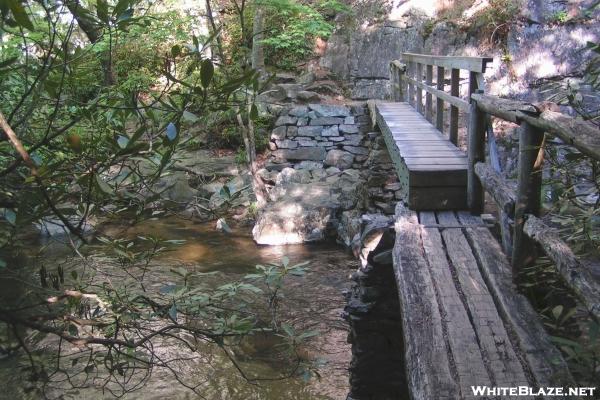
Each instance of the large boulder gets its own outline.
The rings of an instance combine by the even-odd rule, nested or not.
[[[354,209],[361,209],[365,207],[367,197],[366,188],[357,171],[341,173],[329,176],[326,181],[306,183],[288,183],[275,186],[270,194],[270,202],[259,214],[253,232],[254,239],[258,244],[271,245],[277,245],[317,241],[335,237],[339,219],[343,211]],[[295,170],[295,173],[309,173],[309,170]],[[285,175],[295,176],[293,172],[286,169]]]
[[[348,152],[342,150],[334,149],[328,152],[325,159],[325,165],[332,166],[338,168],[341,170],[351,168],[354,160],[354,155]]]

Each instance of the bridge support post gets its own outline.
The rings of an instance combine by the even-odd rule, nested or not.
[[[473,214],[481,214],[484,207],[484,191],[481,182],[475,172],[475,164],[479,162],[485,162],[485,138],[486,132],[485,113],[479,109],[476,102],[472,100],[469,110],[468,139],[468,159],[467,182],[467,203],[469,208]],[[484,92],[479,90],[476,92]]]
[[[513,275],[516,278],[520,268],[535,259],[535,244],[522,233],[525,221],[525,214],[540,215],[541,203],[542,171],[544,152],[543,146],[544,136],[544,131],[523,121],[519,129],[519,150],[517,196],[515,207],[515,216],[512,259]]]

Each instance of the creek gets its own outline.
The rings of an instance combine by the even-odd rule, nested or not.
[[[288,400],[345,399],[348,392],[348,367],[351,355],[347,341],[348,327],[340,317],[344,304],[343,291],[349,287],[349,276],[358,266],[357,261],[340,247],[332,243],[326,244],[275,246],[256,246],[247,229],[235,229],[229,235],[215,231],[213,224],[200,224],[177,218],[164,218],[146,221],[132,227],[110,226],[104,227],[104,233],[114,237],[129,238],[151,234],[155,236],[186,242],[161,255],[153,262],[154,269],[149,282],[156,289],[173,280],[172,268],[184,268],[192,271],[215,272],[212,284],[216,285],[235,280],[255,271],[255,265],[279,261],[285,256],[293,263],[309,261],[308,271],[304,277],[294,277],[285,285],[282,312],[285,318],[295,324],[318,330],[319,334],[311,338],[302,350],[302,357],[315,365],[317,375],[312,377],[294,376],[290,378],[260,381],[257,385],[248,383],[216,346],[204,345],[198,347],[194,360],[181,364],[180,376],[189,382],[202,383],[199,390],[201,397],[180,385],[170,372],[155,368],[152,377],[139,389],[122,397],[137,400],[172,399],[243,400]],[[288,361],[273,356],[272,348],[279,343],[272,337],[263,337],[259,334],[240,346],[236,346],[235,357],[244,368],[256,375],[269,378],[279,376],[281,371],[289,369]],[[29,400],[39,398],[23,391],[22,377],[17,371],[26,361],[20,356],[9,356],[0,360],[0,382],[4,390],[0,398]],[[99,386],[90,385],[79,389],[65,388],[53,393],[62,399],[108,399],[112,397]],[[30,253],[34,254],[44,245],[44,262],[68,263],[71,256],[64,246],[49,242],[33,244]],[[160,344],[160,354],[175,356],[182,351],[166,341]],[[24,266],[37,270],[38,257],[25,257]],[[0,285],[6,295],[12,284],[4,280]]]

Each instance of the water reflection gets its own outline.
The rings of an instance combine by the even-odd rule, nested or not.
[[[133,239],[138,236],[151,235],[171,239],[185,240],[184,244],[160,256],[156,263],[160,270],[155,269],[152,278],[156,288],[173,278],[169,268],[180,267],[201,272],[218,271],[213,284],[236,279],[254,270],[256,264],[279,260],[285,254],[293,263],[307,260],[311,261],[309,271],[305,277],[292,279],[286,288],[283,314],[294,326],[319,330],[321,334],[313,338],[299,353],[304,358],[319,363],[318,372],[321,378],[305,381],[300,377],[249,384],[239,373],[218,347],[208,344],[199,344],[194,360],[180,364],[182,375],[186,382],[195,385],[202,383],[202,397],[211,400],[307,400],[344,399],[348,391],[347,369],[350,358],[350,347],[346,342],[347,328],[339,316],[343,305],[342,290],[348,286],[348,276],[357,265],[355,260],[340,248],[331,244],[306,246],[298,245],[271,247],[256,246],[247,231],[235,230],[231,235],[215,231],[212,225],[200,224],[174,218],[148,221],[132,227],[106,226],[102,230],[108,235]],[[285,362],[273,352],[274,336],[258,336],[245,340],[235,354],[236,361],[255,376],[274,377],[289,369]],[[195,399],[199,396],[180,386],[168,371],[157,370],[141,390],[126,395],[124,399]],[[0,364],[0,381],[3,386],[19,387],[19,378],[15,372],[15,360],[2,360]],[[96,386],[62,393],[62,399],[94,399],[111,398]],[[177,356],[183,349],[164,343],[159,351],[171,357]],[[30,399],[20,391],[14,391],[10,399]],[[57,253],[57,258],[65,257],[63,253]]]

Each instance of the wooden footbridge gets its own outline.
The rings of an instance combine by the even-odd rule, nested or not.
[[[600,132],[592,126],[559,113],[542,110],[530,104],[488,96],[483,93],[483,74],[492,59],[472,57],[450,57],[403,54],[402,59],[391,63],[393,102],[370,102],[371,115],[384,136],[402,185],[403,201],[397,206],[395,228],[394,267],[400,299],[407,377],[411,398],[424,400],[481,398],[472,391],[472,386],[519,387],[572,386],[571,376],[559,351],[553,346],[536,313],[525,298],[517,292],[513,280],[521,266],[530,262],[541,249],[555,261],[558,270],[594,316],[600,316],[600,293],[565,243],[539,219],[544,136],[557,137],[589,156],[600,160]],[[520,125],[518,181],[513,187],[500,176],[490,117],[500,118]],[[480,216],[484,208],[485,191],[497,205],[502,239],[498,242]],[[467,124],[467,139],[460,150],[460,116]],[[501,396],[489,394],[483,398],[517,398],[513,395]]]

